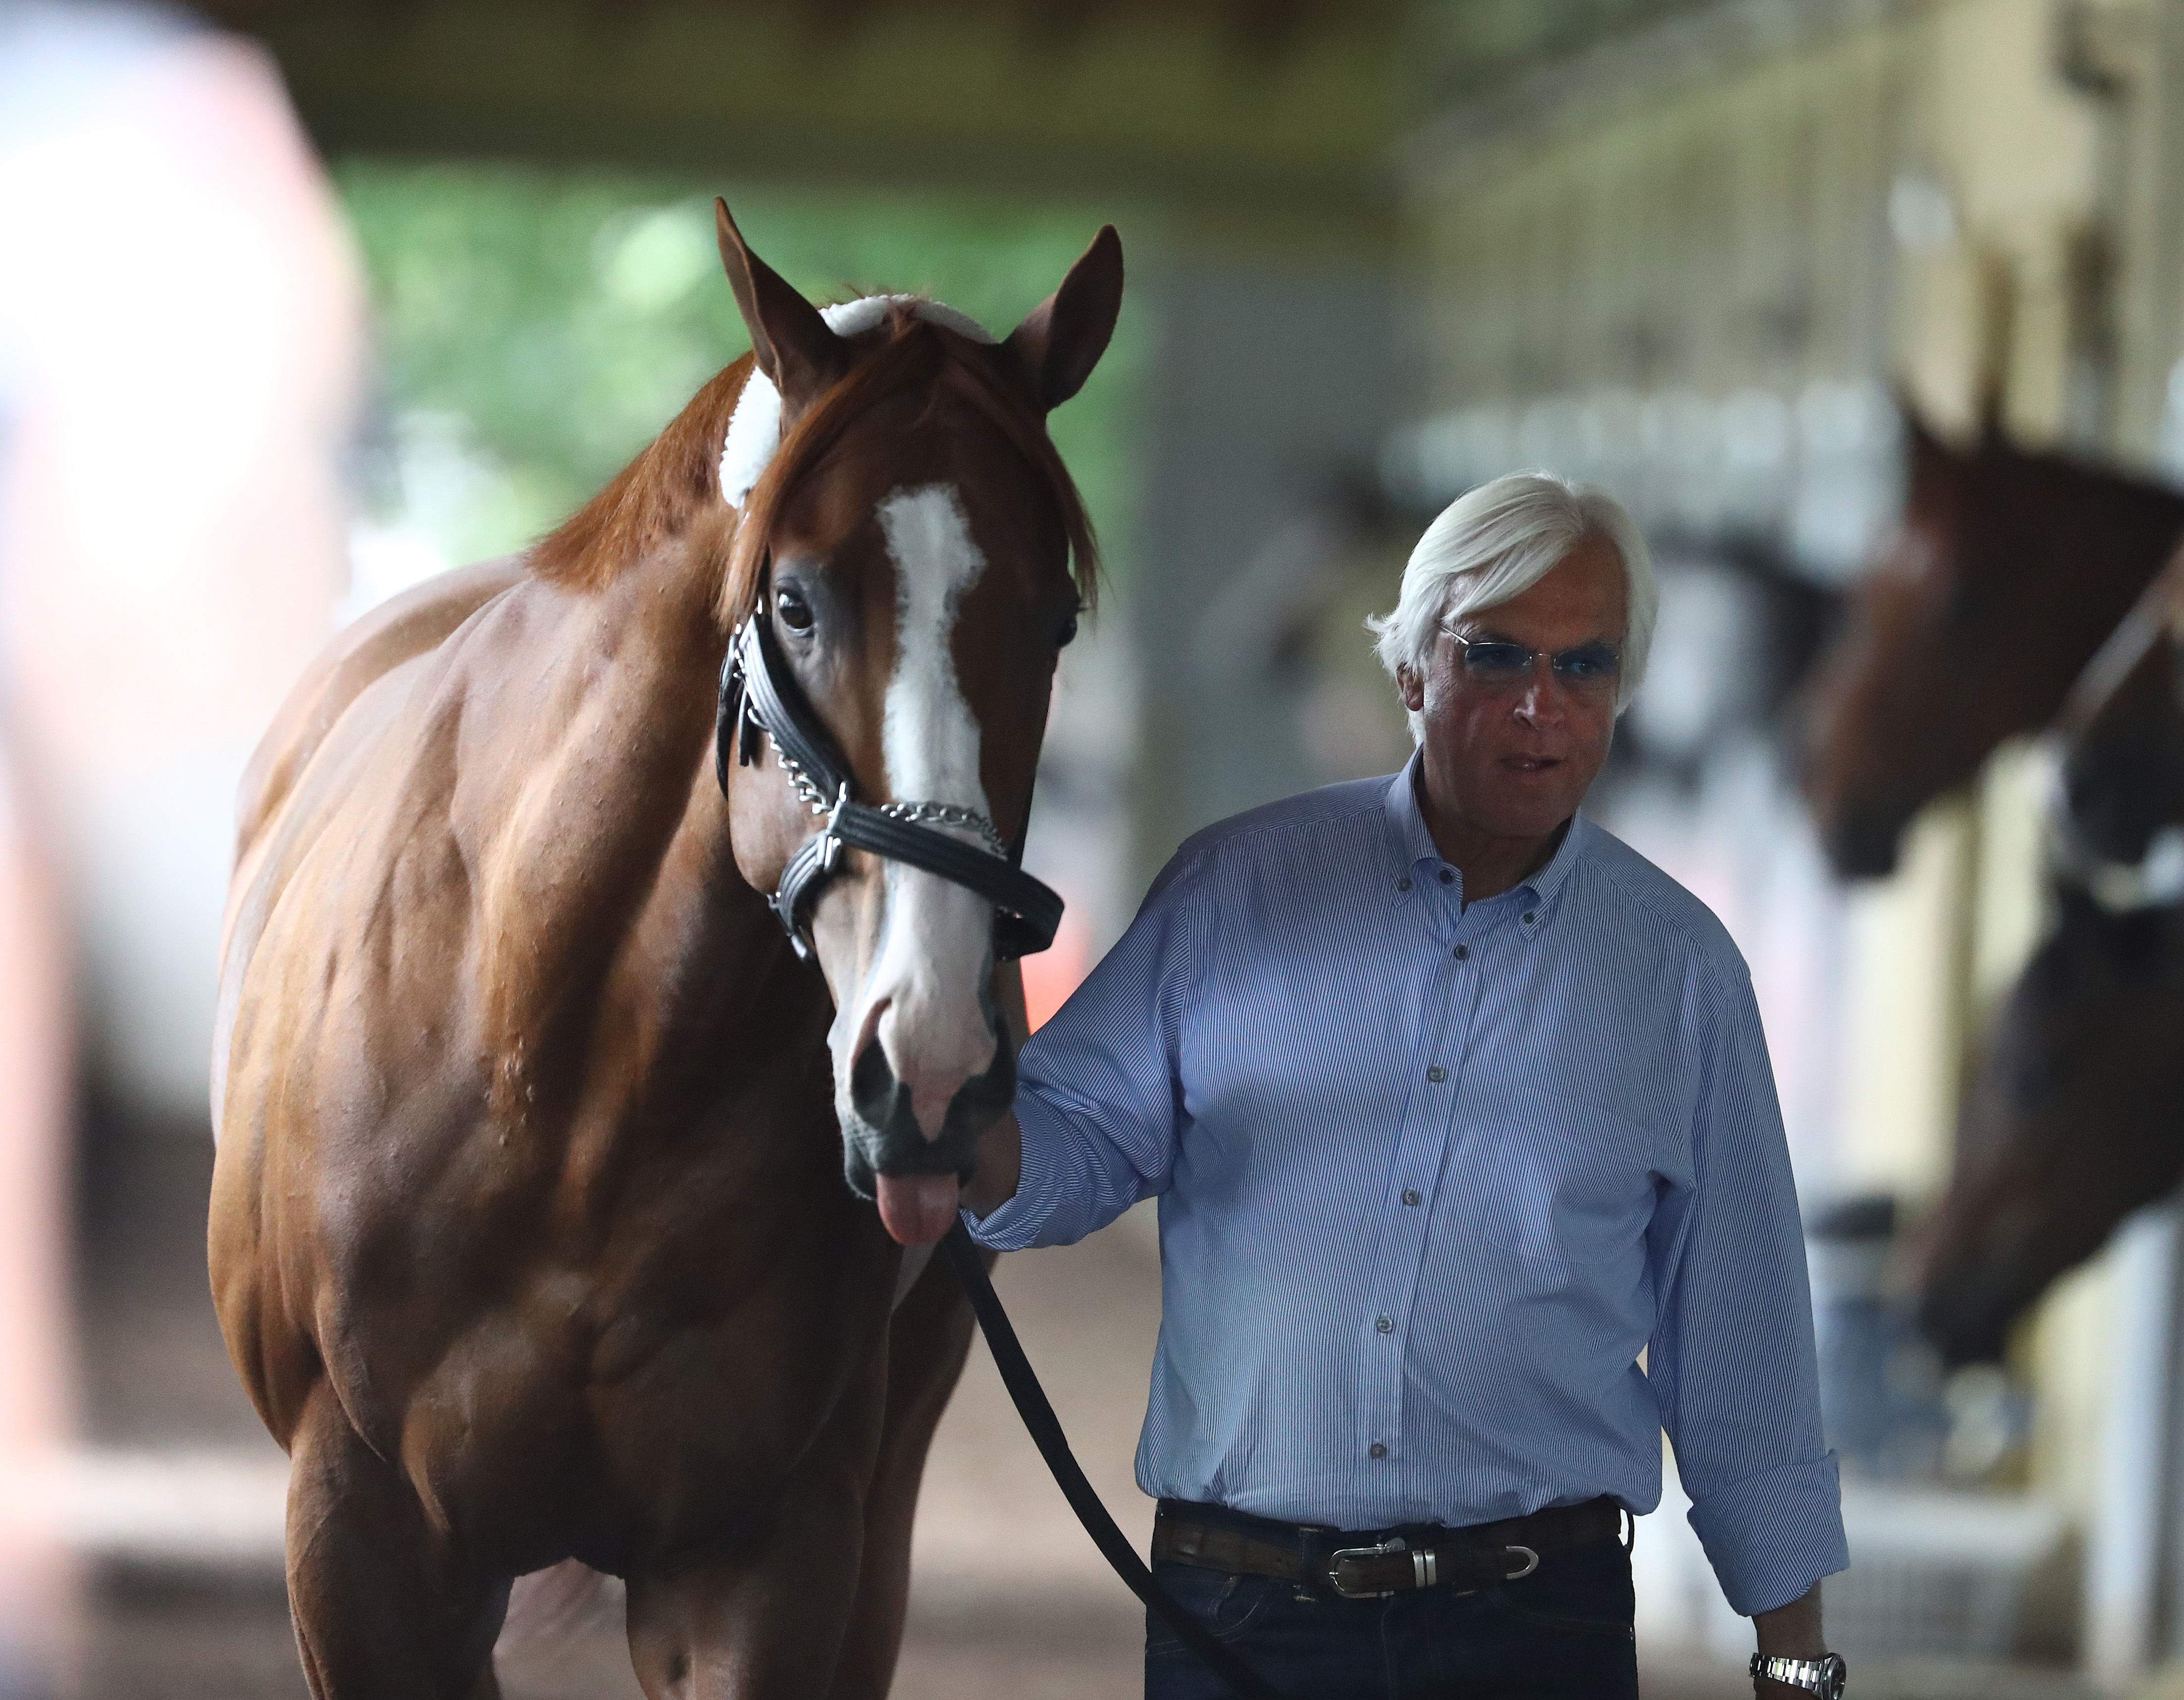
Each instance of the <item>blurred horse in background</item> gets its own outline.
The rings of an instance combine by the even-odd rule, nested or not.
[[[1853,592],[1848,623],[1822,663],[1807,718],[1805,788],[1824,846],[1839,874],[1874,878],[1893,870],[1903,829],[1925,803],[1971,779],[1986,757],[2008,736],[2047,726],[2083,669],[2161,566],[2184,528],[2184,497],[2059,456],[2018,451],[1991,427],[1969,454],[1949,448],[1914,417],[1908,420],[1908,486],[1903,519]]]
[[[1920,1329],[1952,1364],[2002,1358],[2009,1327],[2059,1275],[2096,1253],[2126,1215],[2172,1192],[2184,1174],[2184,912],[2173,903],[2110,913],[2075,885],[2060,890],[2058,923],[2014,985],[1987,1033],[1958,1125],[1954,1170],[1944,1196],[1921,1228],[1913,1257]]]
[[[437,580],[349,629],[296,689],[246,779],[216,1043],[210,1276],[227,1346],[265,1424],[292,1455],[287,1581],[306,1675],[318,1700],[473,1700],[498,1692],[490,1658],[515,1577],[571,1559],[625,1578],[632,1660],[648,1696],[876,1697],[888,1690],[905,1610],[911,1524],[928,1442],[967,1351],[970,1313],[951,1277],[903,1250],[948,1221],[983,1121],[1006,1104],[1022,1019],[995,963],[996,903],[911,861],[844,846],[851,798],[983,866],[1022,841],[1056,661],[1095,581],[1089,524],[1045,426],[1100,358],[1119,311],[1123,261],[1111,228],[1006,342],[932,302],[877,297],[821,314],[751,253],[721,206],[721,254],[753,343],[598,497],[525,556]],[[807,758],[823,743],[844,781],[817,803],[778,723],[716,714],[732,631],[755,636],[767,691],[800,698]]]
[[[2088,869],[2142,868],[2163,831],[2184,822],[2184,549],[2180,549],[2109,639],[2075,687],[2058,723],[2065,742],[2061,778],[2065,853]]]
[[[1991,1360],[2002,1355],[2008,1328],[2060,1274],[2095,1253],[2130,1213],[2171,1192],[2184,1176],[2184,554],[2178,555],[2143,595],[2072,690],[2059,725],[2066,743],[2051,842],[2058,923],[2012,990],[1987,1036],[1960,1122],[1952,1183],[1924,1230],[1916,1255],[1921,1327],[1952,1362]]]

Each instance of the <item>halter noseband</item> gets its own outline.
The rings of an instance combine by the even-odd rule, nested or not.
[[[810,957],[809,912],[822,887],[838,870],[841,848],[846,845],[922,869],[969,890],[995,904],[994,954],[1004,960],[1043,951],[1051,944],[1064,908],[1062,897],[1020,868],[1021,845],[1005,846],[989,819],[967,807],[926,802],[900,802],[873,806],[854,800],[855,781],[849,764],[789,674],[765,613],[755,610],[735,631],[723,668],[716,712],[716,775],[726,795],[732,749],[737,764],[749,766],[756,760],[760,734],[771,742],[801,799],[826,825],[793,854],[769,903],[800,957]],[[928,823],[976,832],[983,847],[950,836]]]

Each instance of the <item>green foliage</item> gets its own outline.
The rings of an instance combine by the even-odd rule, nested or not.
[[[582,503],[679,411],[699,386],[749,345],[715,252],[710,190],[660,178],[482,164],[416,164],[352,160],[335,174],[366,256],[374,304],[381,392],[367,500],[376,522],[422,537],[451,562],[520,547]],[[1004,207],[961,198],[777,189],[729,191],[739,224],[760,254],[814,299],[827,303],[883,290],[927,292],[1003,332],[1053,288],[1097,229],[1098,218],[1067,208]],[[1052,431],[1101,529],[1112,575],[1123,572],[1134,479],[1128,439],[1149,339],[1128,306],[1113,347],[1085,392],[1053,417]]]

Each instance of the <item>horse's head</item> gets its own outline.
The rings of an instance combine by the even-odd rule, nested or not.
[[[1991,1033],[1959,1125],[1955,1176],[1923,1233],[1916,1259],[1921,1326],[1951,1362],[1995,1360],[2002,1354],[2008,1327],[2059,1274],[2093,1254],[2126,1214],[2172,1190],[2184,1169],[2184,913],[2171,906],[2109,914],[2075,891],[2064,892],[2059,929],[2043,944],[2014,989]]]
[[[780,664],[839,752],[862,803],[905,806],[925,824],[983,850],[1022,844],[1057,657],[1092,589],[1095,564],[1084,511],[1045,434],[1045,414],[1078,392],[1107,345],[1120,304],[1122,258],[1112,229],[1104,230],[1052,296],[1001,342],[943,307],[904,297],[877,297],[822,314],[749,252],[722,206],[722,258],[754,344],[755,368],[728,432],[721,475],[739,521],[724,596],[730,622],[767,621]],[[994,903],[931,871],[853,848],[842,850],[805,924],[838,1011],[829,1037],[848,1174],[900,1241],[922,1242],[945,1231],[978,1136],[1012,1101],[1015,1056],[996,1004]],[[751,767],[725,766],[737,869],[755,889],[772,893],[823,814],[771,747]]]
[[[1847,625],[1820,670],[1807,728],[1805,791],[1831,860],[1848,877],[1879,876],[1893,869],[1902,831],[1925,803],[1972,778],[1984,758],[2008,736],[2042,727],[2059,708],[2075,677],[2159,565],[2184,517],[2184,508],[2163,492],[2052,456],[2018,452],[1990,429],[1975,451],[1958,453],[1912,419],[1909,423],[1909,480],[1904,513],[1852,596]]]

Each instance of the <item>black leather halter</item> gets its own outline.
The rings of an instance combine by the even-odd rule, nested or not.
[[[737,628],[724,664],[716,711],[716,774],[725,795],[731,758],[747,767],[757,758],[760,734],[772,742],[800,799],[827,824],[793,854],[769,903],[801,957],[811,954],[810,911],[822,888],[838,870],[841,848],[846,845],[924,869],[995,903],[994,954],[1003,959],[1042,952],[1051,944],[1065,906],[1060,895],[1020,869],[1022,843],[1006,847],[986,816],[957,805],[910,801],[873,806],[855,801],[850,766],[808,703],[786,665],[765,613],[756,610]],[[984,847],[968,843],[928,823],[976,832]]]

